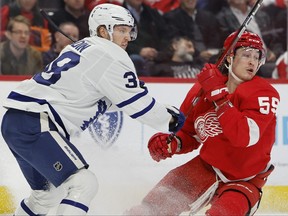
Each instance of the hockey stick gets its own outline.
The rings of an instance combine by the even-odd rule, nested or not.
[[[246,30],[248,25],[255,15],[259,9],[263,1],[264,0],[257,0],[257,1],[245,19],[242,24],[239,28],[232,41],[229,45],[228,47],[223,53],[218,60],[216,64],[217,68],[221,70],[223,65],[223,63],[228,53],[230,53],[233,49],[245,30]]]
[[[74,40],[68,35],[61,30],[48,15],[43,9],[40,9],[40,12],[43,17],[49,22],[54,29],[55,30],[59,32],[65,36],[73,42],[77,42]]]
[[[237,42],[240,38],[245,30],[246,30],[248,25],[255,15],[259,9],[263,1],[264,0],[257,0],[253,7],[245,19],[242,24],[239,28],[232,41],[229,45],[227,49],[223,51],[223,52],[216,63],[217,68],[221,71],[223,68],[224,61],[227,56],[234,48]],[[190,106],[186,115],[184,116],[186,117],[189,115],[192,109],[196,104],[198,100],[203,93],[203,90],[201,89],[193,100]]]
[[[235,46],[237,42],[240,38],[245,30],[246,30],[248,25],[255,15],[259,9],[263,1],[264,0],[257,0],[253,7],[245,19],[242,24],[239,28],[232,41],[229,45],[227,49],[223,51],[223,52],[216,63],[217,68],[221,71],[224,63],[224,61],[227,56]],[[185,118],[187,118],[190,114],[192,110],[195,106],[202,95],[203,94],[203,90],[202,87],[192,101],[186,114],[185,113]],[[175,135],[174,133],[171,133],[168,138],[167,140],[168,148],[168,152],[172,153],[171,148],[171,142]]]

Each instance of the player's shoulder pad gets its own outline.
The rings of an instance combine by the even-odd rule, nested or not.
[[[93,47],[94,49],[98,49],[102,50],[103,53],[109,53],[111,56],[112,57],[116,59],[123,57],[129,57],[126,51],[118,45],[114,43],[109,40],[103,38],[97,37],[90,37],[89,40],[94,46]]]
[[[242,94],[246,96],[247,97],[254,95],[264,95],[271,96],[275,97],[280,98],[278,91],[266,80],[264,78],[257,76],[256,76],[250,81],[248,81],[240,84],[237,88],[237,90],[238,94]]]
[[[118,45],[106,39],[98,37],[89,37],[84,39],[88,41],[88,43],[92,44],[91,48],[88,52],[87,54],[95,55],[95,53],[98,53],[98,55],[103,56],[109,56],[109,59],[117,64],[120,63],[118,64],[128,65],[128,66],[133,68],[133,63],[127,52],[122,48]]]

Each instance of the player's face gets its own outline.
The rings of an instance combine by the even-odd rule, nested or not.
[[[260,58],[260,54],[259,50],[251,48],[241,48],[237,50],[236,51],[235,56],[233,60],[232,71],[234,72],[236,76],[242,80],[247,81],[251,80],[255,75],[257,72],[258,67]]]
[[[112,37],[113,35],[113,42],[121,47],[125,50],[127,48],[128,44],[131,40],[130,31],[131,33],[132,28],[128,26],[120,25],[116,26],[114,26],[113,32]]]

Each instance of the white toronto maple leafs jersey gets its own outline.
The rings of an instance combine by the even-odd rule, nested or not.
[[[134,66],[126,51],[111,41],[97,37],[89,37],[65,47],[60,54],[54,61],[47,65],[44,71],[37,74],[29,80],[22,81],[18,87],[9,94],[3,106],[8,108],[12,108],[34,112],[47,112],[52,120],[66,137],[76,132],[86,129],[90,123],[94,121],[112,105],[114,105],[131,117],[160,131],[167,132],[171,116],[167,111],[165,106],[156,102],[154,98],[148,95],[148,89],[140,86],[140,82],[136,74]]]

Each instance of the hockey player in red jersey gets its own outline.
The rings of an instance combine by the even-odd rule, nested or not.
[[[257,209],[262,195],[262,189],[274,167],[270,162],[271,150],[275,140],[276,110],[280,100],[278,92],[265,80],[255,75],[265,60],[265,52],[262,41],[258,35],[248,32],[244,32],[232,51],[225,57],[225,67],[222,74],[214,64],[206,64],[198,76],[198,82],[191,88],[181,106],[182,112],[186,113],[187,118],[183,127],[172,139],[170,134],[157,133],[150,138],[148,146],[152,158],[157,162],[171,157],[175,154],[182,154],[190,152],[201,147],[198,155],[187,163],[172,170],[150,191],[139,206],[135,206],[126,213],[130,215],[178,215],[182,212],[189,211],[192,215],[199,211],[202,207],[210,205],[205,215],[253,215]],[[235,36],[235,31],[225,40],[223,49],[227,49]],[[203,91],[201,96],[197,97],[199,90]]]

